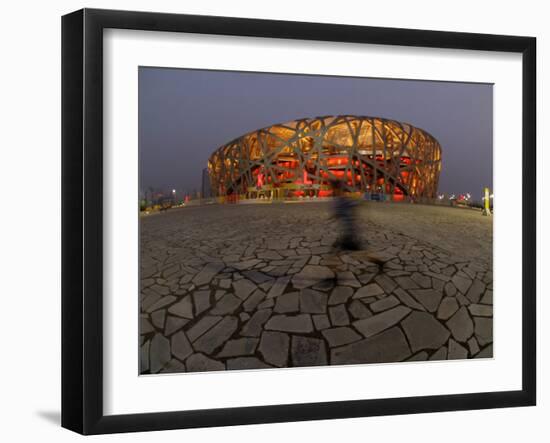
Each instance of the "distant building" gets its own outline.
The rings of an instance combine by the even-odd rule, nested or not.
[[[261,195],[284,197],[315,196],[328,196],[332,194],[330,181],[341,180],[349,191],[382,194],[395,201],[406,199],[419,200],[432,200],[436,198],[441,164],[441,147],[437,140],[426,131],[401,122],[375,117],[342,115],[302,119],[275,125],[245,134],[216,150],[209,158],[208,167],[212,189],[203,170],[203,185],[209,183],[209,194],[231,197],[238,194],[242,198],[256,198]]]

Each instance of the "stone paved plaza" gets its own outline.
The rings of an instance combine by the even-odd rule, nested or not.
[[[337,235],[337,223],[330,219],[330,203],[222,205],[188,207],[142,217],[140,221],[141,272],[140,319],[141,373],[154,373],[246,369],[492,357],[492,219],[472,210],[407,204],[365,203],[358,210],[360,231],[365,250],[354,252],[335,252],[331,247]]]

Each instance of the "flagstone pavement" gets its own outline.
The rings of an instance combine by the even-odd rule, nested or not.
[[[330,202],[296,204],[212,205],[181,208],[140,218],[140,366],[142,374],[351,364],[492,357],[493,292],[492,259],[492,220],[473,210],[406,204],[370,203],[360,206],[358,225],[365,249],[354,252],[336,252],[331,247],[337,235],[336,222],[330,219]]]

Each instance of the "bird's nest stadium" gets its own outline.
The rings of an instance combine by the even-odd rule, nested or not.
[[[332,194],[331,180],[341,180],[348,192],[370,195],[384,195],[386,200],[401,201],[405,200],[420,201],[433,200],[436,196],[441,164],[441,146],[435,138],[424,130],[405,123],[376,117],[342,115],[300,119],[271,126],[245,134],[222,146],[211,155],[208,162],[208,173],[213,196],[222,197],[227,201],[246,199],[288,199],[326,197]]]

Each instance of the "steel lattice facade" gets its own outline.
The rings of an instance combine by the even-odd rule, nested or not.
[[[220,197],[247,198],[269,197],[286,198],[305,196],[327,196],[331,194],[330,181],[336,179],[342,180],[350,192],[384,193],[395,199],[429,200],[436,197],[439,175],[441,168],[441,147],[437,140],[424,130],[396,121],[374,117],[343,115],[301,119],[260,129],[241,136],[216,150],[208,160],[208,170],[213,194]]]

